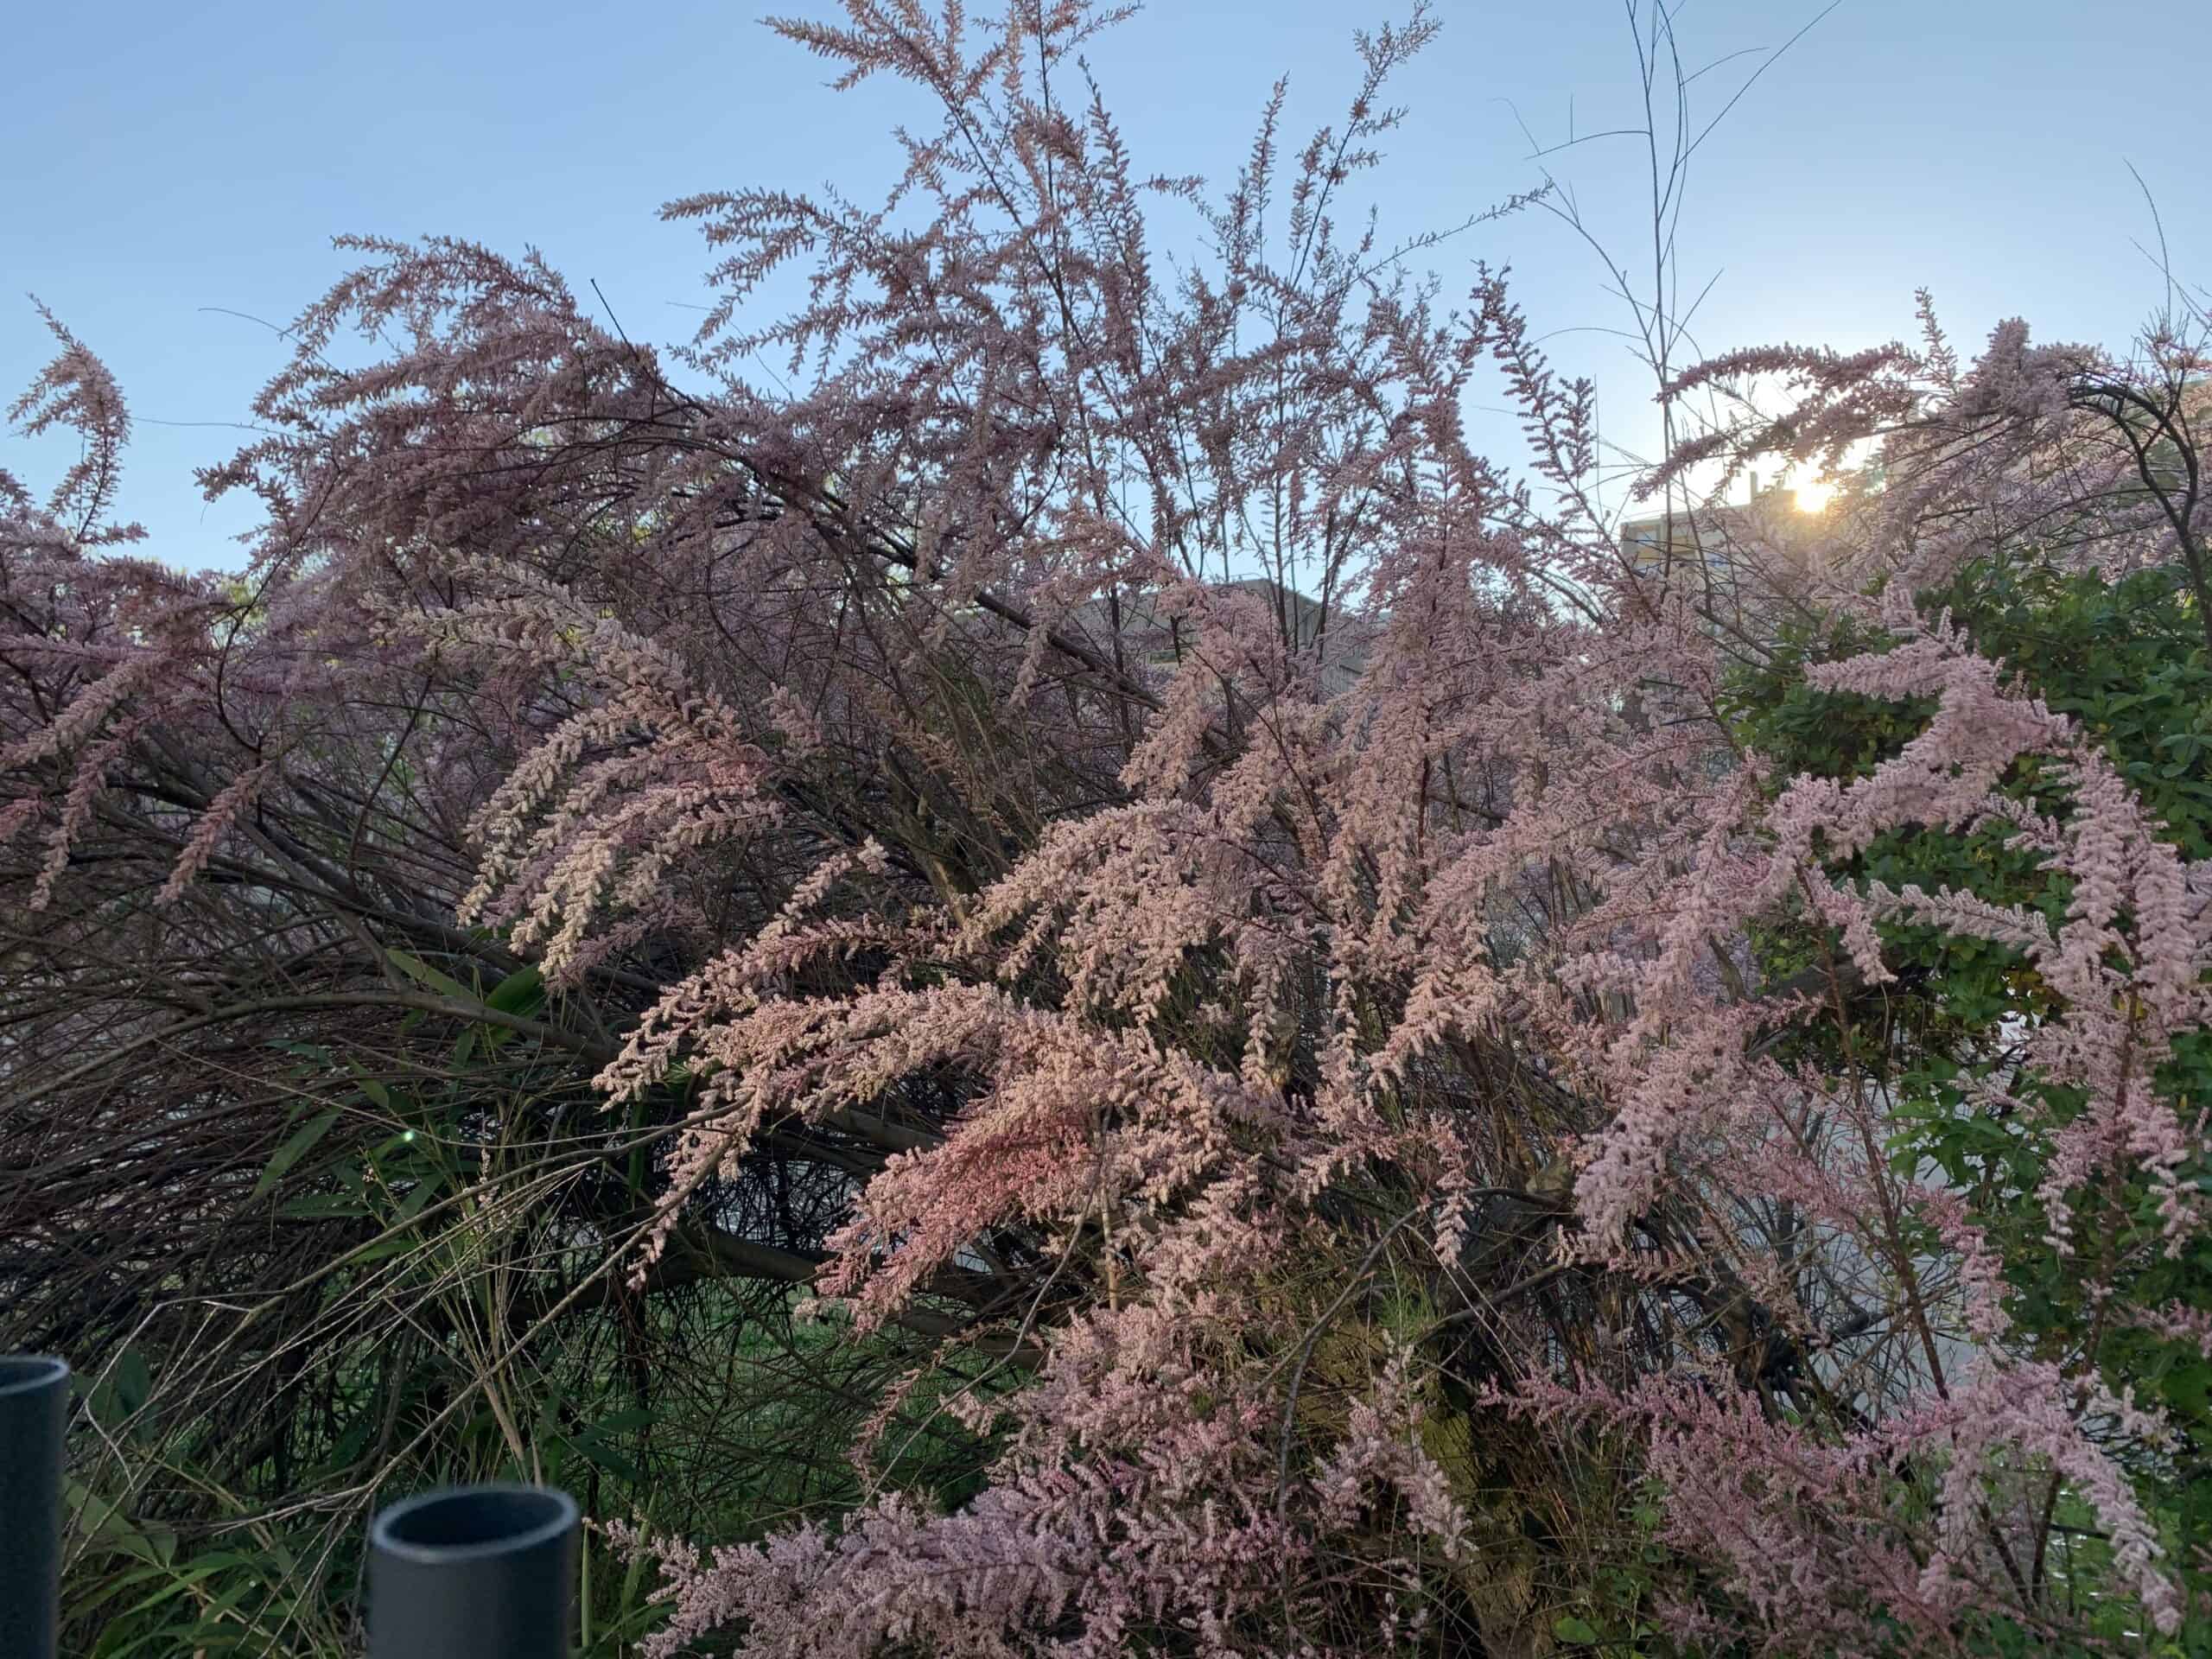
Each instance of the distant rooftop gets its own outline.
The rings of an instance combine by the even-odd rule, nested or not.
[[[1311,650],[1319,640],[1324,654],[1323,691],[1334,696],[1355,683],[1366,661],[1369,630],[1344,611],[1267,577],[1249,577],[1208,584],[1211,588],[1249,593],[1272,607],[1286,638],[1298,650]],[[1156,592],[1138,592],[1120,598],[1122,648],[1125,653],[1141,654],[1147,667],[1170,674],[1180,664],[1179,645],[1191,638],[1187,624],[1179,630],[1176,620],[1160,614]],[[1077,607],[1070,620],[1096,649],[1110,650],[1113,643],[1112,607],[1101,596]]]

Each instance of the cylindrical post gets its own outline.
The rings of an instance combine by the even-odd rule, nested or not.
[[[576,1503],[562,1491],[518,1485],[483,1484],[424,1494],[394,1504],[376,1516],[370,1532],[369,1659],[569,1659],[580,1525]]]
[[[64,1437],[69,1395],[69,1366],[58,1357],[0,1357],[0,1654],[28,1659],[52,1659],[58,1650],[61,1491]]]

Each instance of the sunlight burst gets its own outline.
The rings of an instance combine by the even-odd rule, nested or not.
[[[1796,509],[1802,512],[1818,513],[1825,510],[1838,492],[1834,483],[1813,477],[1808,477],[1792,485]]]

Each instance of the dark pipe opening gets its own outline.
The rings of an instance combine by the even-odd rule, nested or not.
[[[396,1503],[376,1516],[370,1528],[369,1628],[371,1659],[566,1659],[572,1649],[575,1586],[581,1538],[579,1511],[571,1497],[556,1490],[507,1484],[487,1484],[426,1493]]]
[[[373,1545],[417,1560],[452,1559],[455,1554],[496,1553],[522,1549],[558,1535],[577,1522],[577,1506],[565,1494],[549,1489],[489,1486],[429,1494],[401,1502],[381,1513],[372,1529]]]
[[[31,1391],[66,1380],[69,1374],[69,1366],[61,1359],[46,1357],[0,1356],[0,1395]]]

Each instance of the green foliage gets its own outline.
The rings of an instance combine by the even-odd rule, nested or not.
[[[2176,1305],[2212,1310],[2212,1245],[2198,1237],[2177,1257],[2164,1253],[2156,1192],[2139,1177],[2084,1199],[2095,1220],[2081,1229],[2096,1272],[2054,1249],[2037,1193],[2050,1148],[2011,1116],[1969,1106],[1968,1080],[1995,1075],[2017,1094],[2041,1087],[2012,1064],[2018,1032],[2050,1014],[2054,1000],[2024,955],[2002,946],[1902,923],[1880,927],[1885,962],[1899,977],[1850,1010],[1860,1052],[1897,1054],[1891,1155],[1903,1171],[1934,1171],[1994,1224],[1989,1237],[2004,1266],[2015,1331],[2047,1357],[2086,1334],[2107,1383],[2166,1410],[2183,1440],[2161,1467],[2132,1471],[2160,1494],[2171,1558],[2187,1567],[2212,1539],[2212,1363],[2196,1345],[2144,1329],[2132,1316]],[[2163,834],[2191,859],[2212,855],[2212,668],[2190,595],[2174,571],[2148,570],[2111,582],[2031,563],[1973,567],[1945,593],[1922,596],[1927,609],[1947,607],[1984,653],[2003,661],[2024,689],[2082,724],[2163,822]],[[1884,637],[1834,621],[1793,632],[1770,660],[1731,686],[1731,710],[1742,739],[1773,759],[1779,775],[1804,772],[1843,781],[1863,776],[1910,741],[1933,711],[1924,704],[1822,693],[1804,682],[1806,664],[1885,647]],[[1831,873],[1852,880],[1961,891],[2063,918],[2071,889],[1991,828],[1962,836],[1910,829],[1888,835]],[[2156,1085],[2177,1112],[2191,1120],[2212,1100],[2212,1032],[2183,1035]],[[1758,940],[1764,970],[1778,976],[1797,972],[1837,950],[1833,936],[1802,924]],[[2008,791],[2045,814],[2068,810],[2064,791],[2030,766],[2006,779]],[[1843,1033],[1827,1027],[1792,1052],[1810,1063],[1830,1058]],[[2110,1275],[2124,1290],[2110,1307],[2090,1306],[2082,1285]],[[2040,1651],[2024,1632],[1990,1632],[1991,1653]],[[2083,1538],[2063,1570],[2094,1576],[2094,1541]],[[2043,1090],[2056,1121],[2065,1122],[2082,1102]],[[2202,1620],[2191,1621],[2186,1640],[2204,1648]],[[2212,1168],[2186,1175],[2212,1191]]]
[[[574,1068],[531,1034],[467,1012],[535,1016],[548,995],[535,968],[484,988],[395,951],[398,971],[459,1010],[410,1017],[436,1062],[376,1070],[323,1044],[270,1038],[290,1077],[286,1121],[234,1195],[289,1266],[289,1282],[207,1351],[188,1322],[160,1320],[81,1383],[97,1435],[70,1495],[72,1557],[65,1580],[65,1618],[93,1659],[179,1655],[355,1655],[369,1510],[414,1490],[489,1478],[538,1481],[574,1491],[587,1515],[677,1535],[741,1541],[857,1502],[862,1478],[844,1455],[873,1397],[914,1357],[899,1333],[866,1341],[791,1316],[799,1288],[708,1276],[649,1298],[621,1294],[629,1261],[588,1218],[632,1216],[648,1200],[650,1129],[626,1136],[620,1119],[572,1133],[583,1096]],[[955,1503],[973,1488],[985,1451],[936,1408],[950,1373],[916,1389],[882,1435],[880,1479]],[[619,1659],[658,1622],[654,1572],[593,1533],[585,1539],[581,1656]],[[215,1379],[254,1409],[232,1419],[205,1409],[194,1377]]]

